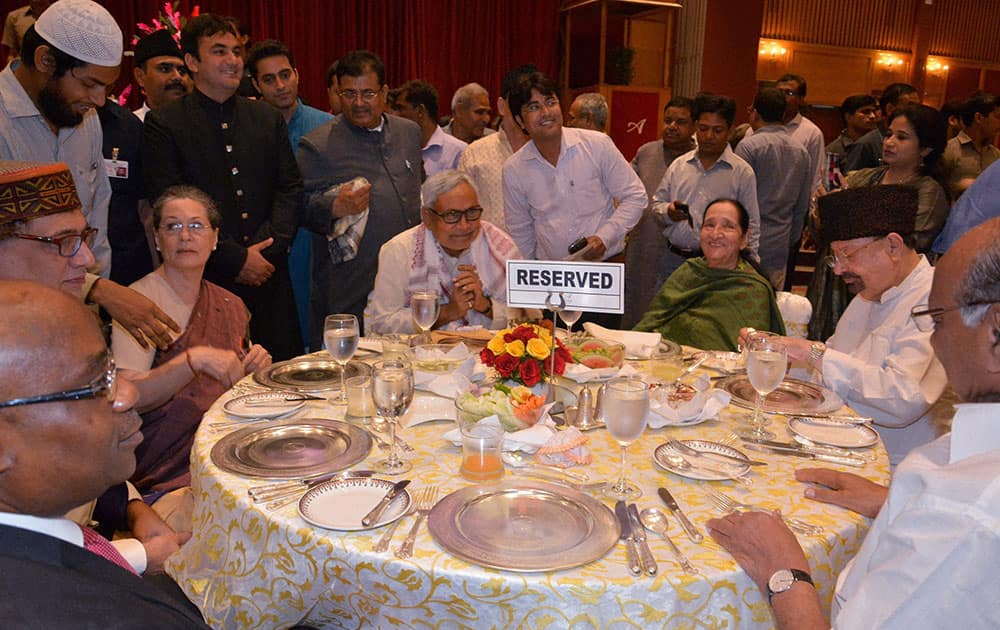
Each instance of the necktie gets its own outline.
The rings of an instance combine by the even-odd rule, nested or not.
[[[115,547],[105,538],[93,529],[81,525],[84,542],[84,548],[134,574],[138,575],[135,570]]]

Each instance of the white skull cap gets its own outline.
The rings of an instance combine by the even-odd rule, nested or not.
[[[108,67],[120,66],[123,49],[123,36],[120,28],[112,15],[102,6],[91,0],[59,0],[51,5],[36,21],[35,28],[38,34],[54,47],[71,56],[87,63]]]

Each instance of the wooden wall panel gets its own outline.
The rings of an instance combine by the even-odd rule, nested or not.
[[[955,98],[966,98],[979,88],[979,84],[980,72],[980,68],[957,66],[952,66],[949,70],[945,97],[945,101]]]
[[[825,0],[764,0],[764,17],[762,27],[762,37],[832,46],[900,51],[908,51],[912,43],[915,11],[915,0],[881,0],[874,2],[867,0],[839,0],[832,2]],[[981,0],[964,0],[968,2],[976,2]]]
[[[804,76],[807,81],[807,97],[809,102],[816,104],[839,105],[845,94],[863,94],[869,91],[873,64],[870,55],[852,55],[833,50],[806,50],[794,49],[790,56],[789,71]]]
[[[992,63],[1000,63],[1000,38],[996,37],[996,28],[1000,21],[1000,3],[993,0],[940,0],[933,5],[934,17],[934,26],[930,39],[930,54],[962,58],[968,60]]]

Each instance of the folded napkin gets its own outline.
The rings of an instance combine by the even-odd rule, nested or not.
[[[533,426],[519,431],[505,433],[502,447],[503,451],[522,451],[528,453],[533,453],[546,444],[556,432],[554,423],[546,414]],[[461,446],[461,433],[457,427],[445,433],[442,437],[447,441],[457,446]],[[495,424],[499,425],[499,418],[494,415],[479,419],[479,423]]]
[[[609,378],[631,376],[638,373],[636,369],[630,365],[626,364],[619,368],[614,367],[594,369],[580,364],[575,363],[566,365],[562,376],[578,383],[585,383]]]
[[[372,338],[362,337],[359,341],[359,348],[365,350],[380,353],[383,351],[382,340],[378,338]]]
[[[399,418],[400,426],[408,428],[427,422],[445,420],[454,423],[456,411],[454,400],[432,396],[419,396],[414,399],[406,413]]]
[[[596,338],[605,341],[624,344],[627,355],[649,357],[655,353],[662,338],[658,332],[645,332],[609,329],[592,322],[585,322],[583,327],[587,333]]]
[[[485,376],[485,367],[475,361],[475,355],[471,355],[451,373],[414,371],[414,388],[421,391],[427,391],[454,400],[459,393],[469,391],[471,383],[481,381]]]
[[[716,417],[721,410],[730,402],[731,396],[728,392],[710,387],[710,381],[708,377],[703,375],[693,385],[697,391],[691,399],[683,402],[676,407],[672,407],[668,402],[669,388],[659,388],[652,391],[650,398],[650,412],[647,418],[649,428],[657,429],[666,426],[677,426],[697,424]]]

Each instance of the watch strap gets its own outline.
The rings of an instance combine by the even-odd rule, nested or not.
[[[769,580],[767,585],[768,589],[768,601],[769,605],[774,595],[784,592],[790,589],[794,582],[799,581],[805,582],[815,586],[810,574],[805,571],[796,568],[786,569],[791,573],[792,581],[787,588],[781,591],[773,591]],[[781,571],[775,573],[775,575],[780,572]]]

